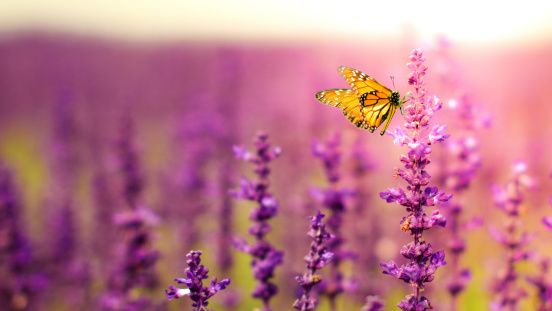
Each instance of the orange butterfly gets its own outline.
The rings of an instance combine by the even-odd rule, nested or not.
[[[404,102],[404,97],[401,101],[398,91],[392,91],[371,77],[359,71],[352,68],[342,66],[338,68],[338,71],[353,89],[331,89],[318,92],[315,96],[318,101],[338,108],[342,110],[344,115],[356,126],[363,129],[367,129],[372,133],[385,121],[386,121],[380,135],[384,135],[397,108],[401,109]]]

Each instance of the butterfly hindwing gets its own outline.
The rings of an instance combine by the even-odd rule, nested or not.
[[[372,91],[368,93],[364,93],[360,98],[361,106],[361,114],[365,116],[366,121],[369,125],[368,129],[372,132],[377,128],[385,121],[387,120],[382,130],[381,135],[385,133],[390,121],[394,114],[396,108],[396,104],[392,100],[393,97],[389,98],[385,93],[378,91]]]

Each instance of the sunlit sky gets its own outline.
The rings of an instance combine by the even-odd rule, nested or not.
[[[299,40],[338,37],[351,38],[370,35],[400,35],[407,30],[428,36],[443,32],[454,40],[482,42],[513,40],[546,41],[552,39],[552,0],[502,1],[466,0],[453,2],[440,0],[424,1],[349,0],[341,1],[311,1],[289,0],[271,1],[249,0],[100,0],[90,1],[68,0],[0,0],[0,32],[5,34],[20,30],[37,29],[50,30],[81,34],[90,34],[137,40],[165,39],[250,40]]]

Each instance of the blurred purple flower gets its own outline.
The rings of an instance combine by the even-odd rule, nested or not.
[[[361,311],[384,311],[385,301],[377,296],[367,296],[365,305],[362,307]]]
[[[368,152],[367,147],[363,143],[362,137],[360,135],[355,141],[352,146],[350,154],[351,163],[353,176],[355,176],[360,183],[359,179],[366,175],[370,172],[375,170],[377,166],[374,160],[374,156]]]
[[[16,190],[11,171],[6,168],[3,163],[0,163],[0,275],[2,280],[0,283],[0,304],[7,310],[30,310],[39,307],[41,302],[40,297],[40,292],[47,286],[50,281],[44,272],[37,271],[34,267],[33,251],[31,245],[24,232],[24,227],[21,221],[22,207]]]
[[[356,221],[348,222],[344,229],[344,233],[349,237],[347,243],[354,249],[362,249],[366,245],[376,245],[385,235],[383,228],[384,224],[381,220],[383,215],[371,204],[372,190],[365,185],[376,176],[374,174],[378,165],[375,161],[377,157],[369,152],[370,145],[365,145],[363,132],[359,131],[355,140],[350,148],[344,148],[344,152],[349,154],[344,162],[344,171],[350,172],[347,182],[351,183],[352,187],[346,197],[353,196],[351,204],[347,204],[349,210],[347,217]],[[378,280],[379,272],[375,267],[379,267],[379,260],[374,248],[356,253],[354,266],[355,274],[348,279],[344,281],[344,291],[357,293],[359,299],[366,293],[379,294],[386,292],[387,283],[384,287]]]
[[[233,182],[233,173],[228,162],[224,162],[219,172],[218,178],[219,182],[217,188],[217,196],[219,199],[218,221],[219,231],[216,238],[216,245],[215,247],[217,252],[216,259],[222,273],[226,274],[230,272],[234,262],[233,248],[232,243],[233,221],[233,214],[234,208],[231,197],[227,193]],[[239,300],[225,292],[224,296],[228,296],[228,305],[232,305]]]
[[[139,162],[137,148],[134,139],[135,131],[129,108],[124,113],[120,126],[120,135],[117,142],[120,170],[123,177],[123,196],[130,207],[135,208],[139,196],[143,188],[143,180]]]
[[[150,300],[146,297],[141,297],[133,298],[130,291],[134,288],[141,287],[152,288],[156,286],[157,282],[157,277],[154,270],[155,264],[159,257],[159,253],[151,248],[152,238],[152,229],[159,221],[158,217],[146,207],[142,206],[138,206],[133,210],[119,213],[114,215],[113,219],[113,223],[119,227],[120,233],[124,240],[122,246],[122,257],[115,259],[117,264],[110,276],[107,291],[100,299],[103,310],[126,310],[130,308],[133,310],[150,310]],[[112,305],[117,307],[109,307]]]
[[[310,188],[310,195],[321,205],[329,210],[329,216],[326,223],[332,236],[328,239],[326,243],[328,250],[334,254],[329,273],[331,277],[325,280],[318,288],[322,290],[322,294],[327,296],[330,302],[330,310],[335,310],[335,300],[338,294],[344,291],[345,284],[340,266],[342,260],[356,258],[356,254],[352,252],[344,250],[342,247],[345,241],[341,232],[342,222],[342,218],[347,210],[346,203],[346,199],[355,196],[354,191],[346,188],[339,189],[337,185],[341,178],[340,168],[341,160],[341,151],[339,150],[341,143],[341,135],[338,133],[328,134],[325,143],[317,139],[312,139],[311,149],[313,155],[322,161],[326,179],[329,184],[327,188]]]
[[[183,298],[181,297],[188,296],[193,301],[192,305],[193,311],[213,311],[210,309],[206,309],[209,303],[208,300],[219,291],[224,290],[230,283],[230,279],[224,279],[218,283],[216,277],[213,277],[209,286],[203,286],[203,280],[208,278],[209,269],[200,264],[201,260],[202,251],[198,250],[199,251],[191,251],[186,255],[188,268],[185,270],[186,278],[178,278],[174,280],[181,284],[185,284],[188,288],[184,289],[169,285],[169,290],[164,290],[169,300]]]
[[[454,138],[447,140],[447,149],[448,153],[443,161],[447,164],[442,177],[446,186],[457,198],[461,197],[468,188],[481,165],[481,157],[478,153],[479,146],[478,135],[481,129],[490,125],[488,116],[481,107],[475,105],[473,99],[465,93],[465,88],[458,79],[461,70],[450,57],[449,50],[452,46],[442,38],[438,43],[441,60],[442,74],[451,76],[443,79],[445,85],[450,87],[452,94],[461,94],[449,101],[449,108],[453,111],[456,125]],[[450,307],[451,311],[460,308],[458,295],[466,288],[468,280],[469,270],[460,268],[460,257],[466,249],[462,234],[482,226],[482,217],[476,217],[467,221],[462,219],[464,204],[459,198],[454,203],[449,202],[444,205],[448,222],[448,228],[452,235],[448,243],[451,253],[449,258],[451,275],[447,287],[452,298]]]
[[[539,304],[538,311],[552,310],[552,284],[547,277],[549,276],[550,269],[550,265],[552,260],[550,257],[546,257],[538,255],[535,255],[534,261],[538,263],[539,267],[539,270],[537,275],[533,277],[528,277],[527,280],[528,282],[536,287],[538,291]],[[546,229],[552,230],[552,216],[546,216],[541,219]],[[552,207],[552,197],[549,197],[549,203]],[[518,169],[524,166],[517,164]],[[522,170],[526,172],[526,168]],[[549,176],[552,178],[552,175]]]
[[[85,251],[81,237],[77,211],[78,206],[75,202],[75,197],[80,160],[78,152],[79,142],[83,137],[75,117],[75,102],[72,88],[65,86],[59,89],[52,116],[53,122],[50,165],[52,169],[52,179],[49,183],[48,205],[53,205],[49,209],[51,214],[47,237],[51,240],[50,255],[51,265],[52,285],[69,298],[66,301],[70,308],[79,308],[90,303],[88,300],[91,282],[91,276],[89,272],[89,262],[85,257]]]
[[[424,168],[430,163],[430,145],[446,140],[449,136],[446,132],[446,125],[434,127],[427,136],[422,136],[422,131],[428,129],[430,120],[434,113],[442,107],[440,100],[435,97],[428,97],[424,79],[428,67],[423,64],[425,57],[420,50],[413,50],[410,57],[411,62],[406,66],[412,71],[408,76],[408,81],[416,90],[408,94],[411,98],[405,105],[405,128],[410,131],[410,135],[399,128],[392,134],[395,144],[406,145],[409,149],[408,154],[400,156],[400,160],[404,165],[404,169],[397,169],[396,176],[400,177],[408,183],[406,190],[401,187],[389,189],[380,193],[380,197],[390,203],[396,203],[406,207],[408,214],[401,220],[401,229],[413,236],[414,241],[402,247],[400,254],[410,262],[400,267],[393,261],[380,263],[383,273],[396,277],[411,285],[414,293],[398,304],[398,307],[405,311],[418,311],[430,309],[431,305],[428,299],[420,294],[426,283],[432,281],[437,268],[446,264],[444,251],[434,252],[430,244],[423,239],[423,232],[436,225],[442,227],[446,226],[446,218],[436,210],[429,216],[425,213],[424,206],[433,206],[448,201],[452,195],[439,190],[435,187],[428,186],[431,177]]]
[[[551,230],[552,230],[552,216],[544,216],[542,219],[543,224],[544,224],[546,229]],[[552,197],[549,197],[549,204],[552,208]],[[552,174],[551,173],[550,178],[552,178]]]
[[[328,136],[328,140],[324,143],[314,137],[311,142],[311,146],[312,154],[316,157],[322,160],[324,166],[324,170],[328,181],[332,183],[339,181],[340,177],[339,167],[341,162],[341,154],[339,150],[339,147],[341,143],[341,138],[339,133],[335,133]]]
[[[538,298],[538,307],[537,311],[541,311],[552,310],[552,283],[548,280],[547,276],[549,276],[551,259],[549,257],[535,256],[534,260],[539,266],[539,270],[537,275],[533,277],[528,277],[527,280],[528,282],[537,288]]]
[[[263,301],[263,311],[270,311],[269,302],[272,297],[277,294],[278,290],[277,286],[269,281],[274,275],[274,271],[277,266],[282,264],[283,252],[277,250],[267,241],[265,237],[273,228],[266,222],[276,216],[279,210],[279,206],[277,201],[268,190],[270,169],[267,165],[281,154],[281,150],[278,146],[270,150],[270,145],[268,141],[268,135],[265,133],[258,133],[254,142],[256,147],[256,153],[248,152],[245,147],[239,146],[233,146],[234,153],[237,158],[254,164],[254,171],[258,179],[250,180],[242,177],[240,183],[240,188],[237,190],[230,190],[230,194],[239,199],[243,199],[256,202],[259,205],[251,210],[249,217],[253,222],[250,226],[248,231],[255,239],[254,243],[248,244],[246,240],[242,238],[234,238],[233,242],[236,248],[241,251],[250,254],[254,258],[251,264],[253,269],[253,275],[259,281],[252,292],[252,296]]]
[[[471,273],[469,269],[465,269],[461,271],[456,275],[456,276],[447,283],[447,289],[452,296],[456,296],[457,295],[464,290],[467,284],[471,279],[472,278]]]
[[[128,208],[112,216],[112,223],[118,227],[120,232],[120,257],[115,259],[114,271],[110,275],[106,292],[100,298],[101,307],[105,310],[142,310],[151,309],[150,300],[146,297],[132,297],[131,292],[132,288],[142,287],[151,288],[157,285],[157,276],[154,269],[160,253],[152,248],[152,241],[153,229],[159,222],[159,218],[148,208],[138,203],[143,188],[138,155],[134,140],[133,123],[129,111],[125,111],[121,124],[121,131],[117,146],[123,187],[121,195]]]
[[[518,272],[515,265],[520,261],[529,259],[534,253],[524,250],[523,247],[533,239],[534,235],[528,233],[522,229],[521,215],[523,199],[522,190],[527,189],[531,190],[535,189],[536,184],[533,178],[527,174],[527,167],[525,163],[520,161],[515,161],[512,167],[513,177],[507,183],[504,189],[495,184],[491,188],[496,206],[506,214],[507,219],[505,219],[502,232],[493,226],[489,226],[489,232],[492,238],[504,247],[506,254],[506,267],[498,272],[493,287],[494,299],[491,303],[492,310],[516,309],[518,304],[521,299],[527,296],[527,293],[517,284]]]
[[[552,216],[546,216],[544,217],[543,217],[542,221],[546,228],[550,230],[552,230]]]
[[[295,309],[303,311],[310,311],[315,309],[316,303],[315,298],[309,295],[310,292],[313,287],[322,280],[321,276],[315,274],[316,270],[324,267],[333,260],[334,254],[328,251],[324,243],[324,242],[333,237],[326,229],[326,225],[321,220],[326,216],[318,210],[316,215],[311,217],[311,225],[308,234],[313,240],[310,251],[304,258],[307,264],[308,271],[302,276],[297,276],[296,279],[299,284],[303,289],[303,294],[301,298],[296,300],[293,306]]]
[[[474,217],[471,219],[467,221],[462,224],[462,230],[469,231],[475,230],[483,225],[483,217],[479,217],[481,216],[477,217]]]
[[[72,194],[73,189],[76,181],[76,171],[79,160],[77,152],[77,144],[79,137],[79,129],[76,122],[74,112],[74,98],[73,90],[67,86],[59,88],[57,101],[55,103],[53,114],[53,133],[51,149],[53,169],[56,180],[53,186],[55,194],[61,197],[61,201],[68,200]]]

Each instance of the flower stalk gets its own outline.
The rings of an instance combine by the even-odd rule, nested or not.
[[[405,189],[401,187],[389,189],[380,193],[380,197],[390,203],[396,203],[405,207],[408,214],[401,219],[401,230],[409,233],[414,240],[401,248],[400,254],[410,262],[400,267],[393,261],[380,263],[384,274],[388,274],[404,281],[412,286],[412,293],[399,303],[398,307],[405,311],[417,311],[431,309],[432,307],[429,299],[421,294],[424,289],[426,283],[433,281],[437,268],[446,265],[444,251],[434,252],[432,246],[424,240],[423,232],[434,226],[446,227],[446,219],[438,210],[434,210],[431,215],[427,215],[424,207],[434,206],[449,200],[453,196],[428,185],[431,177],[425,168],[430,162],[431,145],[444,141],[449,135],[445,134],[447,126],[435,125],[427,135],[423,135],[434,113],[443,107],[441,101],[435,97],[428,97],[424,79],[428,67],[423,63],[426,59],[420,50],[413,50],[410,57],[411,62],[406,66],[412,71],[408,76],[408,83],[414,87],[414,92],[407,93],[410,99],[405,105],[405,127],[410,133],[397,127],[395,132],[386,132],[394,138],[395,145],[407,146],[409,150],[407,155],[401,155],[400,160],[404,165],[404,169],[396,168],[395,178],[400,177],[409,184]]]
[[[504,247],[505,251],[506,266],[500,271],[494,283],[493,290],[495,296],[490,306],[490,310],[504,310],[513,311],[518,310],[518,305],[519,301],[527,296],[527,292],[522,288],[518,284],[519,273],[515,266],[520,262],[526,260],[532,257],[533,253],[524,249],[524,246],[534,239],[534,234],[530,234],[522,228],[522,221],[521,216],[524,209],[523,205],[524,197],[522,191],[526,189],[532,190],[536,189],[536,181],[527,174],[527,167],[525,163],[521,161],[516,161],[513,166],[513,176],[503,189],[499,185],[493,184],[491,189],[495,205],[506,214],[506,218],[503,224],[503,231],[489,225],[489,232],[492,238]]]
[[[224,290],[230,283],[230,279],[224,279],[218,283],[216,277],[213,277],[209,286],[203,286],[203,280],[208,278],[209,269],[200,264],[201,260],[202,251],[198,250],[199,251],[191,251],[185,256],[189,259],[186,262],[188,267],[185,272],[187,278],[178,278],[174,280],[179,284],[185,284],[188,288],[178,288],[169,284],[169,290],[164,290],[169,300],[183,298],[181,297],[188,296],[193,301],[192,306],[192,311],[214,311],[211,309],[206,309],[209,303],[209,299],[219,291]]]
[[[340,266],[343,260],[356,258],[356,254],[343,249],[343,245],[345,240],[341,231],[344,213],[347,211],[346,199],[355,195],[352,190],[345,188],[338,188],[338,184],[341,179],[340,165],[341,163],[341,152],[339,149],[341,142],[341,137],[339,133],[329,134],[325,143],[316,139],[312,139],[312,151],[313,155],[322,161],[327,182],[329,184],[327,188],[311,188],[310,191],[312,196],[323,206],[328,210],[329,214],[327,225],[332,236],[326,243],[329,251],[334,254],[333,259],[330,266],[329,277],[322,285],[322,294],[328,297],[331,311],[336,311],[336,300],[339,294],[345,290],[342,272]]]
[[[311,311],[315,309],[316,305],[316,299],[309,295],[312,288],[322,280],[321,276],[315,274],[316,270],[323,268],[331,262],[334,258],[334,254],[328,251],[324,243],[333,237],[326,229],[326,224],[321,220],[326,216],[318,210],[317,214],[315,216],[311,216],[311,225],[308,234],[313,240],[310,251],[304,258],[307,264],[308,271],[302,276],[298,276],[295,278],[304,291],[302,297],[296,300],[293,306],[295,309],[303,311]]]
[[[268,179],[270,172],[268,164],[282,153],[280,147],[270,148],[267,133],[259,133],[254,142],[256,146],[256,153],[251,153],[243,146],[233,146],[235,157],[254,164],[254,169],[257,179],[251,181],[242,176],[239,189],[229,191],[236,198],[255,202],[259,205],[251,211],[249,217],[253,222],[249,228],[249,232],[255,239],[251,245],[243,238],[235,238],[233,242],[235,247],[242,252],[250,254],[253,258],[252,265],[254,278],[258,280],[251,297],[261,299],[263,303],[263,311],[271,311],[269,304],[271,298],[277,294],[279,288],[269,280],[274,277],[274,271],[277,266],[282,264],[283,252],[278,250],[267,240],[266,236],[272,229],[268,221],[277,215],[279,208],[277,200],[268,190],[270,184]]]

